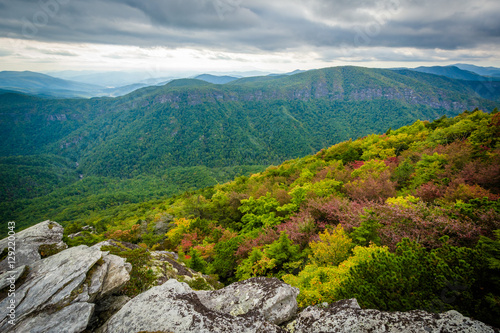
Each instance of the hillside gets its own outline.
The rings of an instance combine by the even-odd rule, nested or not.
[[[455,66],[438,66],[426,67],[422,66],[417,68],[411,69],[419,72],[428,73],[432,74],[445,76],[449,78],[456,79],[476,81],[485,81],[489,79],[485,77],[480,75],[479,75],[474,72],[466,70],[461,69]]]
[[[22,72],[2,71],[0,74],[0,88],[25,93],[49,97],[69,98],[76,97],[87,97],[94,96],[104,89],[103,87],[96,85],[61,79],[52,77],[51,76],[39,73],[27,71]]]
[[[151,204],[138,221],[137,211],[114,223],[95,217],[84,221],[102,232],[98,235],[84,232],[82,237],[73,239],[73,244],[96,242],[108,238],[140,244],[155,250],[174,250],[192,268],[203,273],[216,274],[224,284],[257,276],[277,277],[301,290],[298,299],[300,307],[355,297],[363,308],[372,308],[387,311],[406,311],[417,308],[437,313],[452,309],[499,327],[500,291],[498,264],[500,241],[500,113],[464,112],[453,118],[443,117],[433,122],[421,121],[385,133],[343,142],[309,156],[285,162],[250,177],[239,177],[231,182]],[[68,232],[81,230],[82,225],[72,224]]]
[[[494,67],[484,67],[467,64],[459,64],[461,63],[453,65],[461,69],[470,71],[478,74],[483,76],[500,78],[500,68]]]
[[[481,108],[492,111],[499,103],[481,97],[482,92],[461,81],[424,73],[353,67],[335,67],[289,75],[246,78],[219,85],[193,79],[175,80],[161,87],[147,87],[118,98],[66,99],[47,99],[12,93],[0,93],[0,156],[15,156],[19,166],[26,164],[23,160],[39,156],[59,156],[70,169],[63,172],[38,172],[39,179],[17,182],[1,182],[4,192],[30,194],[23,199],[10,195],[1,204],[1,220],[17,220],[23,226],[50,218],[64,222],[85,219],[88,209],[97,213],[112,208],[118,210],[121,205],[140,205],[144,198],[157,199],[228,181],[236,176],[261,171],[265,166],[304,156],[341,141],[404,126],[418,119],[433,120],[445,114],[453,116],[466,109]],[[4,166],[4,177],[16,177],[16,167]],[[39,184],[44,191],[32,191],[31,184]],[[66,204],[75,208],[66,210]]]

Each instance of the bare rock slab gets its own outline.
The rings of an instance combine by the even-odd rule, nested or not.
[[[228,314],[217,312],[205,307],[188,285],[172,279],[160,286],[156,286],[134,298],[126,304],[101,327],[97,332],[104,333],[124,333],[145,331],[150,332],[197,333],[214,333],[231,332],[246,333],[267,332],[285,333],[286,331],[270,323],[242,317],[234,317]]]
[[[214,291],[198,291],[196,292],[202,304],[212,310],[236,316],[254,317],[278,325],[291,319],[295,316],[298,308],[296,298],[299,293],[299,289],[286,284],[275,278],[258,277],[234,283],[224,288]]]
[[[493,333],[497,331],[484,323],[470,319],[453,310],[439,314],[434,314],[419,310],[404,312],[387,312],[370,309],[361,309],[355,299],[335,302],[326,307],[312,306],[307,308],[298,315],[296,321],[287,326],[290,332],[297,333],[377,333],[440,333],[444,332],[451,333]]]
[[[94,309],[94,304],[79,302],[65,307],[58,311],[51,313],[47,312],[43,312],[39,314],[23,320],[20,324],[14,327],[11,332],[16,333],[24,333],[28,332],[33,333],[77,333],[82,332],[86,329],[87,324],[91,317]]]
[[[47,220],[43,222],[39,223],[16,234],[15,235],[14,245],[15,249],[15,263],[16,267],[31,264],[41,259],[41,256],[39,252],[40,246],[45,246],[50,245],[56,249],[64,250],[68,246],[62,241],[64,228],[56,222]],[[12,242],[9,238],[0,239],[0,253],[13,246]],[[9,271],[7,259],[0,262],[0,273]]]

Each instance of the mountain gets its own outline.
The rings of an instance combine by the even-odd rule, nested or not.
[[[195,77],[195,79],[203,80],[204,81],[215,84],[223,84],[231,82],[238,79],[237,77],[229,76],[218,76],[207,74],[203,74]]]
[[[168,75],[164,73],[151,73],[147,71],[108,71],[104,72],[86,71],[56,71],[54,72],[49,72],[46,74],[56,77],[69,80],[90,84],[114,88],[136,84],[155,85],[178,77]]]
[[[490,111],[499,103],[484,99],[464,82],[412,71],[397,71],[351,67],[336,67],[281,77],[256,77],[239,79],[224,85],[217,85],[194,79],[175,80],[161,87],[147,87],[118,98],[95,98],[88,100],[48,100],[4,94],[0,96],[1,126],[1,155],[55,154],[79,162],[82,173],[128,177],[144,173],[154,173],[168,167],[202,165],[210,167],[224,167],[238,165],[266,165],[305,155],[340,141],[365,135],[384,131],[389,127],[399,127],[418,119],[434,119],[444,114],[454,115],[466,109],[483,108]]]
[[[470,71],[478,74],[483,76],[500,78],[500,68],[494,67],[484,67],[467,64],[459,64],[461,63],[453,65],[461,69]]]
[[[22,72],[6,71],[2,71],[0,74],[0,88],[15,91],[31,94],[52,97],[68,98],[75,97],[87,97],[94,96],[100,92],[103,88],[101,86],[88,84],[56,78],[43,74],[27,71]]]
[[[449,78],[456,79],[468,80],[473,81],[483,81],[487,80],[487,78],[468,70],[461,69],[455,66],[442,66],[422,67],[424,66],[411,69],[419,72],[428,73],[432,74],[445,76]]]
[[[240,79],[221,85],[195,79],[174,80],[163,86],[149,86],[117,98],[106,97],[86,99],[49,99],[9,92],[0,93],[0,157],[0,186],[3,192],[0,204],[0,219],[22,221],[23,225],[51,217],[49,212],[62,221],[76,221],[105,209],[114,209],[119,213],[121,205],[134,205],[139,211],[144,199],[157,200],[185,191],[218,184],[238,176],[260,171],[269,165],[276,165],[288,159],[302,157],[339,142],[408,125],[417,119],[429,120],[478,108],[490,111],[500,104],[493,99],[499,94],[475,89],[470,82],[407,70],[398,71],[355,67],[334,67],[279,77],[264,76]],[[492,99],[482,98],[491,93]]]
[[[144,79],[144,82],[135,82],[128,85],[119,84],[114,87],[108,87],[76,81],[62,79],[53,77],[48,75],[29,71],[21,72],[4,71],[0,73],[0,89],[18,92],[45,97],[68,98],[88,98],[100,96],[116,97],[124,95],[141,88],[157,84],[165,84],[171,79],[165,78]],[[95,79],[87,80],[82,81],[97,82],[104,84],[111,81],[103,80],[103,76],[96,74]],[[113,81],[118,84],[120,76],[115,74]],[[102,81],[97,80],[102,78]]]

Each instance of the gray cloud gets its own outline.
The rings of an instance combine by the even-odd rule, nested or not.
[[[12,52],[8,50],[2,49],[0,49],[0,57],[2,57],[7,56],[12,54]]]
[[[0,0],[0,35],[40,41],[117,44],[122,45],[213,48],[220,50],[241,52],[280,51],[306,46],[317,47],[410,47],[424,49],[444,49],[449,50],[475,48],[485,45],[500,45],[500,4],[495,0],[425,0],[421,1],[411,0],[272,0],[176,0],[160,1],[128,0],[15,0]]]

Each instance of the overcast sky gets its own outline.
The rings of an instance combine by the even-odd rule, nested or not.
[[[192,70],[202,72],[241,70],[260,70],[278,72],[343,65],[355,65],[371,67],[413,67],[423,65],[446,65],[458,62],[500,67],[500,0],[225,0],[0,0],[0,70],[88,70],[139,69],[151,72]]]

